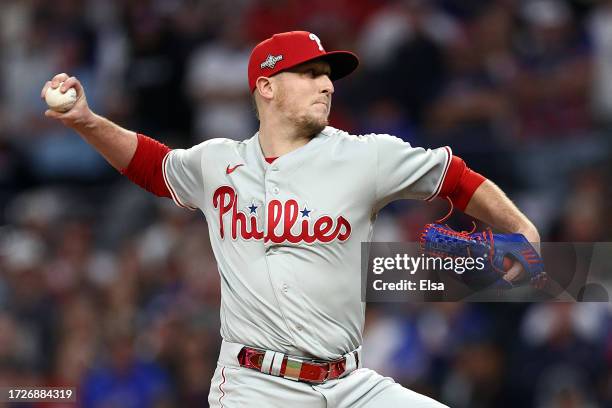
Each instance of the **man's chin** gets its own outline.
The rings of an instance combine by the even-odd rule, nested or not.
[[[320,119],[316,120],[314,119],[303,121],[300,125],[304,133],[312,136],[313,137],[322,131],[329,123],[326,117],[325,119]]]
[[[324,130],[327,125],[328,125],[328,121],[323,121],[325,122],[320,122],[315,125],[311,128],[311,132],[313,136],[314,136]]]

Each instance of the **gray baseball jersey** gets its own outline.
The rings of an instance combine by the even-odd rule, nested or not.
[[[221,278],[221,335],[227,341],[291,354],[327,359],[337,358],[361,345],[365,303],[361,302],[360,269],[360,243],[371,239],[377,212],[388,203],[397,199],[432,199],[439,191],[451,159],[451,150],[447,147],[431,150],[416,148],[396,137],[376,134],[355,136],[328,126],[307,144],[277,159],[271,165],[266,161],[260,147],[258,134],[243,142],[223,139],[208,140],[189,149],[172,150],[163,161],[164,178],[175,202],[182,207],[201,210],[207,219],[210,237]]]

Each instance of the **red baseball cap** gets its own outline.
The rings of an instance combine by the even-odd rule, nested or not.
[[[260,76],[269,77],[305,62],[320,58],[329,63],[331,68],[330,80],[337,80],[353,72],[359,64],[359,59],[354,53],[346,51],[338,51],[326,52],[322,45],[320,40],[315,34],[304,31],[292,31],[274,35],[258,44],[253,50],[250,57],[248,69],[248,79],[251,92],[256,89],[256,81]]]

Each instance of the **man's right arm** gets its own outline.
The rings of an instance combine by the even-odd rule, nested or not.
[[[64,125],[73,129],[86,141],[93,147],[115,168],[120,171],[127,169],[137,149],[138,141],[136,133],[123,128],[112,122],[92,112],[88,105],[83,87],[75,77],[71,77],[63,73],[55,76],[52,80],[47,82],[40,93],[43,100],[46,91],[49,87],[56,88],[63,82],[61,91],[65,92],[70,88],[75,88],[77,95],[77,100],[74,106],[67,112],[61,113],[50,110],[45,111],[46,116],[61,121]]]
[[[50,110],[45,111],[46,116],[60,121],[66,126],[75,130],[87,142],[93,147],[116,169],[136,184],[156,195],[170,198],[171,194],[166,184],[162,171],[163,161],[170,149],[166,146],[148,137],[123,128],[112,122],[92,112],[88,105],[83,87],[75,77],[69,77],[65,74],[59,74],[45,84],[41,92],[42,99],[49,87],[56,88],[63,82],[61,91],[64,92],[71,88],[75,88],[77,95],[77,102],[68,112],[60,113]]]

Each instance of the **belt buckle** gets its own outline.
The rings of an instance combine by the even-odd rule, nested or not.
[[[300,375],[301,369],[303,362],[303,360],[294,357],[288,356],[285,371],[284,378],[289,379],[295,381],[300,381]]]

